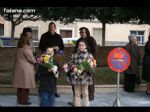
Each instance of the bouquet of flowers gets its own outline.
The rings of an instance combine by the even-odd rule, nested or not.
[[[73,64],[70,68],[70,73],[67,72],[69,72],[69,68],[67,64],[63,66],[64,71],[68,74],[67,75],[66,80],[69,82],[73,81],[72,80],[72,78],[76,80],[77,79],[79,78],[84,79],[86,76],[87,78],[87,72],[89,76],[90,74],[90,76],[94,74],[95,70],[94,72],[94,68],[96,67],[96,60],[92,59],[86,59],[79,65],[78,66]]]
[[[88,72],[93,73],[94,71],[93,67],[94,69],[96,66],[96,60],[94,59],[85,59],[81,64],[77,66],[75,65],[72,66],[74,72],[78,73],[79,75],[83,72]]]
[[[37,58],[37,63],[42,66],[48,69],[49,72],[49,70],[54,72],[56,78],[60,77],[59,76],[58,67],[55,65],[54,64],[53,56],[46,54],[48,53],[44,53]]]
[[[94,59],[86,59],[79,65],[78,66],[73,64],[71,67],[72,72],[73,70],[72,74],[77,73],[80,75],[82,72],[87,72],[85,71],[93,73],[94,71],[93,67],[94,69],[96,66],[96,60]],[[65,65],[63,68],[64,71],[67,72],[69,71],[69,69],[68,65]]]

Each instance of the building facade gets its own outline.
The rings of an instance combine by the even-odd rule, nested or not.
[[[105,39],[105,45],[108,46],[124,46],[128,41],[128,35],[131,34],[136,34],[137,36],[138,44],[141,46],[143,46],[148,39],[148,36],[150,32],[150,25],[145,24],[141,25],[129,24],[106,24]],[[89,28],[89,29],[91,36],[93,36],[97,42],[97,44],[101,46],[102,44],[102,24],[98,21],[84,21],[78,20],[74,22],[66,25],[65,25],[59,21],[54,21],[56,24],[56,30],[63,38],[64,43],[66,44],[72,41],[75,41],[80,37],[79,32],[79,28],[81,27],[85,27]],[[47,22],[41,21],[35,21],[37,22],[29,21],[25,21],[23,22],[17,26],[16,25],[15,33],[15,37],[18,38],[19,38],[23,28],[26,27],[31,27],[33,31],[33,42],[37,43],[36,46],[38,46],[38,43],[41,37],[41,35],[47,31],[48,31],[48,24],[52,21],[45,21]],[[0,18],[0,37],[10,37],[11,33],[11,24],[9,21],[5,21],[1,16]]]

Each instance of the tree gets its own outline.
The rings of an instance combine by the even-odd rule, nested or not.
[[[114,20],[113,15],[114,17],[114,9],[116,8],[108,7],[77,7],[79,8],[75,8],[74,11],[71,11],[71,9],[69,10],[68,8],[68,10],[72,12],[69,16],[67,15],[69,17],[81,19],[90,19],[88,20],[98,19],[102,24],[102,44],[104,47],[105,43],[105,33],[106,23],[112,23]]]
[[[90,19],[90,14],[89,16],[88,8],[86,7],[59,7],[53,8],[49,7],[48,10],[48,12],[51,11],[51,13],[47,13],[47,15],[42,15],[42,18],[45,20],[59,20],[65,24],[71,23],[75,21],[77,19],[82,19],[80,20],[85,19]]]
[[[33,7],[14,7],[16,8],[12,7],[1,7],[0,10],[0,14],[6,21],[10,21],[11,23],[11,38],[14,38],[15,27],[24,21],[34,21],[41,20],[45,21],[49,20],[53,20],[57,21],[58,20],[63,21],[66,25],[69,22],[73,22],[76,17],[74,17],[76,16],[71,14],[73,13],[69,11],[67,7],[39,7],[41,8]],[[32,10],[33,8],[34,12],[33,11],[31,12],[27,11],[23,12],[25,10]],[[77,12],[76,10],[75,12]]]
[[[6,21],[10,21],[11,23],[11,38],[14,38],[15,27],[24,21],[36,21],[40,19],[41,17],[38,13],[37,9],[36,11],[37,8],[32,7],[34,8],[32,8],[34,12],[30,12],[29,13],[29,9],[31,11],[31,6],[30,8],[28,7],[22,7],[24,8],[20,7],[16,8],[12,7],[14,8],[8,7],[10,8],[6,7],[1,7],[0,10],[0,14]],[[35,12],[34,10],[35,8]],[[24,9],[24,13],[23,11]],[[28,13],[27,11],[28,9]]]
[[[95,16],[102,24],[102,46],[105,46],[105,35],[106,23],[112,23],[114,20],[113,16],[114,14],[114,8],[108,7],[97,7],[93,10],[95,10],[93,14],[93,16]]]

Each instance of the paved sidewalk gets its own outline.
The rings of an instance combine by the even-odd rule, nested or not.
[[[128,93],[121,90],[120,92],[120,96],[121,106],[125,107],[127,106],[132,107],[136,106],[143,107],[150,107],[150,94],[149,96],[145,94],[145,91],[137,91],[133,93]],[[95,100],[90,102],[90,107],[112,107],[113,103],[115,100],[116,96],[116,92],[96,92]],[[24,105],[18,105],[16,102],[16,96],[13,94],[3,94],[5,95],[0,95],[0,106],[9,107],[18,107],[22,106],[24,107]],[[61,93],[60,96],[61,94],[60,98],[56,98],[56,101],[55,106],[58,107],[70,107],[70,105],[68,105],[68,101],[72,101],[72,93]],[[39,99],[38,95],[30,95],[30,99],[32,103],[31,105],[25,107],[39,107]]]

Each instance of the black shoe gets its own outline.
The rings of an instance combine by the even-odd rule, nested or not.
[[[136,92],[133,90],[129,90],[125,89],[123,90],[130,93],[131,92]]]
[[[80,96],[82,100],[83,96],[83,95]]]
[[[55,93],[55,97],[59,97],[61,96],[57,93]]]
[[[20,103],[18,104],[25,105],[31,105],[31,102],[28,102],[24,103]]]
[[[75,106],[73,102],[68,102],[68,104],[74,107]]]
[[[27,102],[26,105],[31,105],[31,102]]]
[[[95,99],[93,98],[89,98],[89,101],[93,101]]]
[[[147,92],[147,89],[146,91],[146,95],[150,95],[150,93]]]

